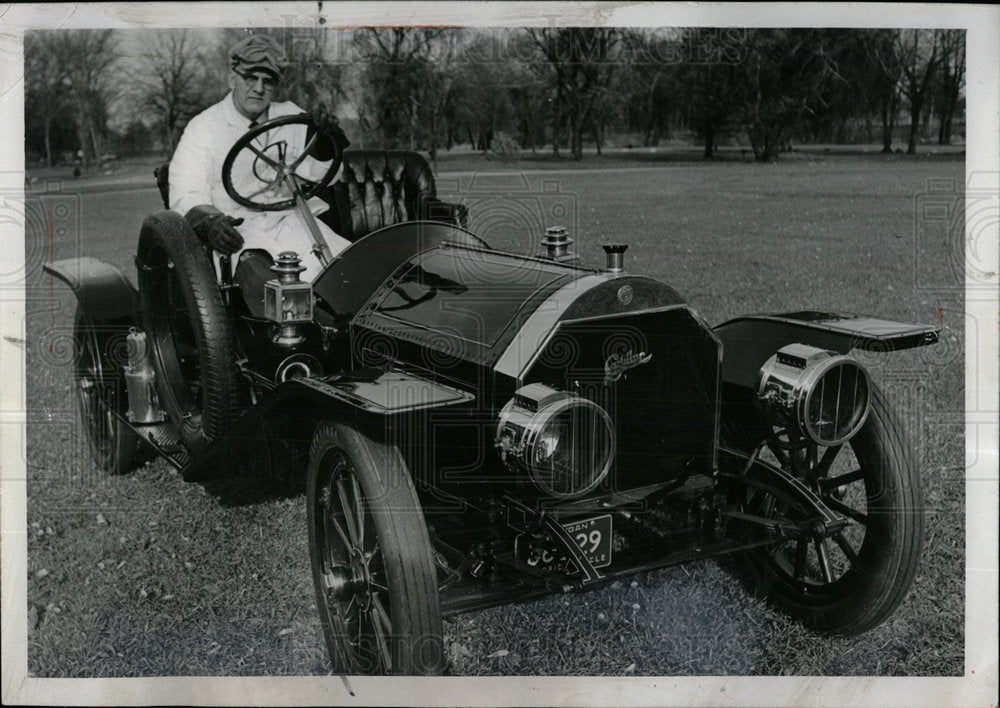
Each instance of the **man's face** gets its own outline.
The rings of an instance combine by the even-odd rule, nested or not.
[[[235,69],[230,72],[229,79],[229,85],[233,92],[234,104],[239,113],[249,119],[254,120],[266,110],[271,102],[277,86],[277,77],[265,70],[259,69],[251,69],[247,71],[240,69]]]

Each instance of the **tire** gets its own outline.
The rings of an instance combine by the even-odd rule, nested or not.
[[[444,670],[443,632],[435,569],[426,524],[407,468],[397,448],[371,439],[353,426],[329,420],[319,425],[311,446],[307,483],[307,513],[312,572],[321,622],[329,654],[336,674],[438,674]],[[361,524],[348,523],[346,511]]]
[[[160,397],[171,418],[178,426],[181,439],[188,448],[197,452],[222,433],[238,416],[236,350],[233,326],[215,278],[213,267],[197,237],[181,216],[173,212],[160,212],[147,218],[142,227],[137,257],[139,288],[144,327],[152,346]]]
[[[106,360],[109,341],[88,317],[77,311],[74,324],[75,361],[73,373],[75,396],[79,418],[86,435],[91,456],[98,468],[112,475],[120,475],[131,471],[137,459],[140,446],[139,435],[122,419],[128,408],[127,393],[121,369]]]
[[[904,430],[886,402],[883,394],[872,384],[870,413],[863,427],[836,456],[830,470],[810,485],[827,506],[850,521],[849,526],[826,540],[793,538],[745,553],[748,569],[758,592],[814,630],[828,634],[854,636],[875,627],[892,614],[904,598],[915,576],[921,551],[923,531],[922,503],[918,472]],[[801,509],[801,503],[783,496],[780,492],[759,491],[750,493],[745,504],[751,513],[778,519],[802,520],[808,512]],[[745,436],[740,447],[745,455],[750,451]],[[752,470],[748,473],[762,482],[765,478]],[[845,453],[849,445],[854,457]],[[727,436],[731,445],[736,436]]]

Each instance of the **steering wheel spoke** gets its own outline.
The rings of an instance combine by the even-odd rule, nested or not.
[[[280,172],[284,166],[282,162],[267,155],[265,151],[260,149],[251,142],[246,147],[253,152],[258,158],[262,160],[270,166]]]
[[[251,198],[258,196],[267,192],[273,190],[282,184],[283,178],[280,176],[276,178],[276,179],[269,183],[265,184],[265,186],[253,192],[247,196]]]
[[[318,132],[314,132],[307,142],[300,155],[292,164],[288,166],[288,172],[294,174],[298,168],[309,154],[316,142],[318,137]]]

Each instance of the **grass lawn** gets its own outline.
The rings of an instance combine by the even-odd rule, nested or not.
[[[887,623],[858,638],[832,639],[813,634],[747,593],[731,560],[705,561],[637,576],[602,589],[462,615],[445,622],[448,647],[457,675],[510,674],[641,675],[736,674],[847,675],[962,675],[964,625],[964,346],[967,323],[964,311],[962,241],[954,206],[961,203],[962,157],[825,155],[816,153],[768,166],[744,162],[599,162],[550,171],[456,161],[439,163],[441,196],[470,205],[474,230],[497,248],[534,253],[544,225],[567,225],[586,266],[602,265],[601,241],[627,242],[626,269],[665,280],[681,292],[711,324],[748,312],[818,309],[863,312],[890,319],[944,323],[939,346],[890,355],[858,353],[906,421],[923,475],[928,530],[921,567],[910,596]],[[269,497],[234,483],[187,485],[165,462],[155,461],[122,478],[106,478],[94,472],[73,413],[68,340],[75,303],[68,289],[50,283],[37,266],[50,256],[39,205],[67,215],[51,245],[54,259],[90,254],[119,266],[134,279],[133,248],[142,217],[159,208],[158,195],[152,190],[35,198],[29,203],[27,339],[28,475],[28,668],[36,676],[263,675],[325,673],[328,667],[312,596],[303,497]],[[927,202],[952,208],[926,210]]]

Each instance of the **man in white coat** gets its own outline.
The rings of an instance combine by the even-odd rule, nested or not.
[[[244,249],[265,249],[274,257],[286,250],[297,251],[306,269],[300,277],[311,281],[322,266],[314,250],[314,240],[300,210],[258,211],[241,206],[228,195],[222,183],[222,164],[233,145],[254,126],[274,118],[302,113],[302,109],[290,101],[274,102],[273,97],[279,86],[286,54],[280,44],[266,35],[251,35],[231,48],[230,94],[189,121],[172,159],[169,171],[170,207],[185,216],[196,232],[218,254],[234,255]],[[241,196],[262,202],[284,201],[291,197],[283,184],[268,192],[260,192],[275,174],[249,147],[241,151],[232,167],[231,184]],[[255,147],[270,157],[276,157],[280,144],[286,165],[300,157],[310,135],[303,123],[276,128],[255,138]],[[322,130],[296,173],[317,182],[326,172],[335,153],[334,139],[344,148],[347,142],[335,124],[327,124],[334,137]],[[351,243],[320,222],[316,222],[334,255]],[[329,206],[316,196],[307,203],[313,214],[321,213]]]

